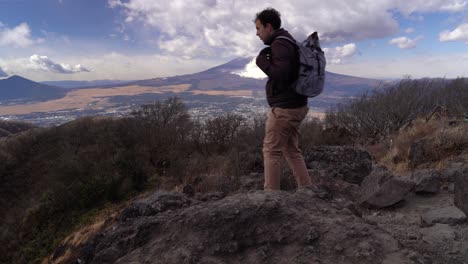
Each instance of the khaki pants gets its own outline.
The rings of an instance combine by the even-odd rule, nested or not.
[[[274,107],[269,111],[266,123],[265,131],[265,135],[263,143],[264,169],[264,175],[265,179],[264,190],[280,190],[281,159],[284,156],[296,179],[298,187],[304,187],[312,185],[310,177],[309,177],[302,153],[299,147],[299,128],[301,123],[307,114],[308,110],[307,106],[299,108],[291,109],[280,108]]]

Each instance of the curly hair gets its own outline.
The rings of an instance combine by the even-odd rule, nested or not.
[[[273,8],[267,8],[262,11],[256,14],[255,20],[253,21],[259,20],[265,28],[268,23],[272,25],[273,29],[276,30],[280,28],[281,26],[281,20],[280,16],[281,16],[279,12]]]

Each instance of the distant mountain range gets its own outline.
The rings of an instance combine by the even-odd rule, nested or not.
[[[83,81],[72,81],[66,80],[64,81],[50,81],[40,82],[43,84],[60,87],[68,89],[79,88],[95,87],[110,86],[118,84],[127,83],[131,81],[115,80],[105,80]]]
[[[60,87],[43,84],[35,82],[20,76],[15,75],[6,79],[0,80],[0,101],[6,101],[20,103],[36,101],[45,101],[60,98],[64,96],[67,92],[66,90]]]
[[[233,73],[244,70],[248,64],[252,61],[252,58],[237,58],[226,63],[198,73],[176,76],[135,81],[104,80],[96,81],[54,81],[39,83],[29,80],[19,76],[13,76],[6,79],[0,80],[0,101],[11,103],[21,103],[39,101],[45,101],[64,97],[70,90],[83,89],[96,87],[109,89],[133,85],[152,87],[157,87],[182,84],[189,84],[190,88],[185,93],[196,90],[201,91],[217,91],[217,94],[222,94],[223,91],[250,90],[253,96],[259,97],[263,96],[263,92],[266,79],[247,78]],[[314,101],[319,102],[320,98],[328,104],[332,104],[337,100],[357,96],[367,91],[372,90],[378,87],[380,82],[379,80],[356,77],[343,75],[327,72],[325,88],[324,93]]]

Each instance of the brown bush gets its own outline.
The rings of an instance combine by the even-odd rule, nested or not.
[[[423,163],[440,161],[455,156],[468,149],[468,124],[462,124],[456,127],[450,126],[446,120],[432,120],[427,122],[423,119],[418,119],[413,124],[413,126],[409,127],[382,141],[377,144],[368,146],[367,148],[377,161],[394,170],[399,171],[405,171]],[[424,159],[417,162],[412,151],[417,151],[413,148],[420,148]]]
[[[450,127],[445,126],[437,130],[434,137],[434,144],[438,150],[440,150],[447,155],[458,155],[463,151],[468,149],[468,123],[465,122],[456,127],[448,126]]]

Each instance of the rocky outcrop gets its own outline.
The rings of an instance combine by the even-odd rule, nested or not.
[[[119,217],[124,220],[107,226],[91,239],[87,240],[75,254],[68,254],[71,258],[66,259],[56,253],[55,259],[61,259],[59,263],[253,263],[361,263],[390,263],[400,249],[396,240],[388,233],[356,216],[341,201],[320,199],[313,190],[303,189],[293,193],[282,191],[266,192],[260,191],[235,195],[216,201],[200,203],[190,199],[181,199],[179,194],[156,194],[152,196],[160,199],[147,199],[134,203],[144,208],[164,208],[168,210],[142,210],[153,213],[134,214]],[[399,258],[406,258],[402,254]]]
[[[367,175],[369,175],[372,170],[372,159],[370,155],[367,151],[347,146],[324,146],[309,149],[304,152],[304,158],[307,164],[310,169],[323,171],[324,174],[343,180],[350,183],[360,184]]]
[[[359,190],[360,194],[359,203],[374,208],[381,208],[390,206],[402,201],[414,186],[413,182],[398,178],[386,171],[382,171],[380,172],[372,173],[364,179]]]
[[[462,224],[466,221],[466,215],[460,210],[456,207],[452,206],[448,206],[450,207],[438,208],[429,211],[422,215],[422,220],[424,225],[443,224],[453,225]]]
[[[441,173],[435,170],[418,170],[420,171],[415,171],[411,176],[411,178],[415,184],[415,192],[424,194],[425,193],[430,193],[434,194],[439,192],[441,187]]]
[[[455,179],[454,201],[455,205],[459,208],[467,215],[468,215],[468,165],[465,166],[458,171],[460,172],[456,174]]]
[[[155,193],[148,197],[134,202],[128,207],[124,209],[120,216],[120,221],[127,221],[133,218],[137,218],[145,216],[151,216],[156,215],[169,210],[175,210],[190,206],[197,203],[198,201],[191,199],[189,199],[186,195],[178,193],[173,193],[162,191]]]

